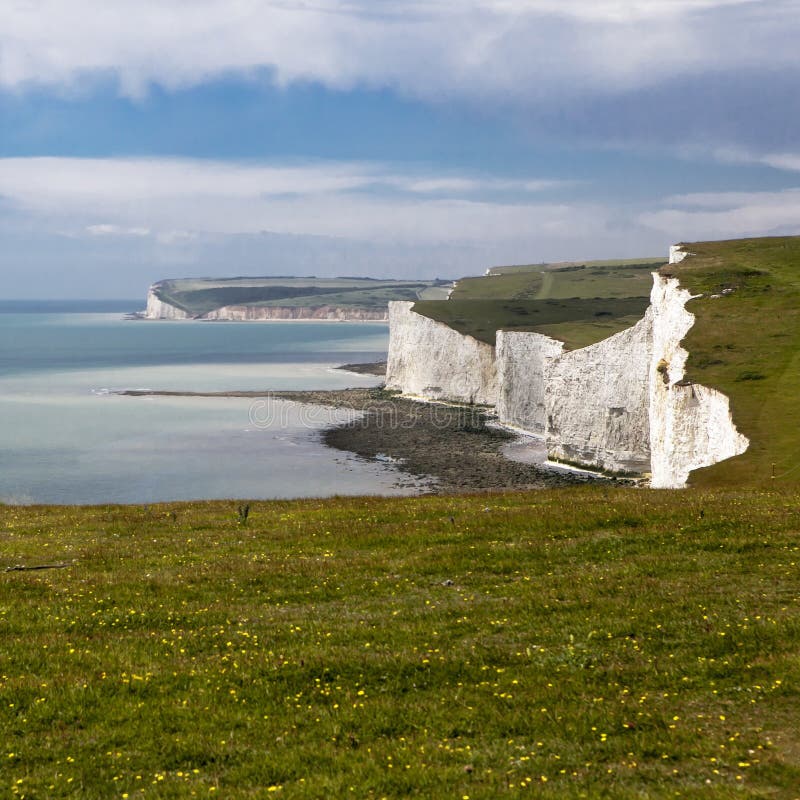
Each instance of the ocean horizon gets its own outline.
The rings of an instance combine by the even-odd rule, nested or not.
[[[320,440],[320,430],[353,417],[350,412],[274,400],[276,410],[266,419],[252,413],[253,400],[238,398],[124,397],[116,393],[128,389],[207,392],[336,389],[377,385],[381,379],[334,369],[341,364],[382,360],[388,347],[388,325],[378,323],[276,322],[269,323],[136,321],[124,317],[138,307],[129,301],[5,301],[0,301],[0,502],[16,504],[70,504],[145,503],[207,499],[269,499],[361,494],[408,494],[412,481],[390,464],[373,462],[326,448]]]

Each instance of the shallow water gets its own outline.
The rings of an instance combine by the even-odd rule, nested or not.
[[[375,385],[380,379],[333,370],[340,363],[381,360],[388,345],[388,328],[383,324],[298,322],[270,323],[145,322],[124,320],[117,307],[112,313],[82,313],[79,307],[23,307],[6,302],[0,306],[0,502],[49,503],[141,503],[185,499],[228,498],[266,499],[341,494],[390,494],[410,492],[409,481],[389,464],[371,463],[329,450],[317,440],[324,425],[348,418],[344,412],[277,401],[253,409],[253,400],[230,398],[119,397],[113,391],[132,388],[195,391],[304,389],[329,389]]]

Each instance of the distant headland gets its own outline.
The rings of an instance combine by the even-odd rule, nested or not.
[[[219,279],[208,278],[163,280],[152,285],[148,292],[146,309],[137,317],[150,320],[217,320],[230,321],[301,320],[388,321],[388,302],[398,300],[439,300],[447,297],[453,285],[447,281],[410,281],[344,277],[330,278],[276,276],[272,277],[242,277]]]

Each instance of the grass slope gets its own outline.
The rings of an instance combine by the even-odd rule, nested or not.
[[[416,303],[415,311],[447,324],[459,331],[493,344],[497,329],[537,331],[564,341],[568,349],[587,346],[635,324],[647,308],[652,281],[651,272],[664,260],[639,259],[634,261],[593,262],[577,264],[537,265],[492,268],[487,276],[459,279],[448,302]]]
[[[155,285],[158,298],[196,316],[227,305],[311,307],[330,305],[367,309],[384,308],[390,300],[415,300],[421,297],[430,296],[442,291],[442,283],[435,281],[388,281],[354,278],[340,278],[330,279],[276,277],[272,278],[195,279],[165,280]]]
[[[486,276],[459,279],[451,296],[455,299],[545,299],[630,297],[649,295],[652,284],[651,272],[664,264],[664,258],[622,261],[552,264],[524,267],[493,267]]]
[[[444,302],[432,301],[416,302],[413,311],[446,324],[462,333],[494,345],[497,330],[537,331],[561,340],[571,349],[592,344],[632,325],[641,318],[649,304],[649,297],[626,298],[579,298],[560,300],[449,300]]]
[[[660,256],[647,258],[598,260],[575,262],[544,262],[540,264],[498,266],[491,268],[486,272],[490,275],[504,275],[517,272],[526,272],[563,269],[575,267],[583,268],[588,267],[620,267],[648,265],[652,268],[660,266],[664,263],[664,258]]]
[[[468,497],[253,503],[248,525],[240,525],[232,502],[149,507],[0,508],[0,566],[75,562],[71,569],[0,572],[2,796],[38,798],[226,797],[613,798],[795,798],[800,784],[800,619],[798,494],[622,491],[592,489]]]
[[[796,486],[800,481],[800,281],[800,236],[687,244],[685,248],[695,254],[678,265],[667,267],[662,272],[678,277],[687,290],[703,296],[688,302],[687,309],[696,315],[696,322],[682,345],[689,351],[687,379],[717,388],[730,397],[734,423],[750,440],[750,448],[742,455],[692,474],[691,483],[700,486]],[[718,298],[710,297],[727,289],[735,290]]]

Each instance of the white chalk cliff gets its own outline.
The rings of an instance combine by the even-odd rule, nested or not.
[[[685,251],[682,245],[671,245],[669,252],[669,264],[678,264],[680,263],[691,254],[689,252]]]
[[[201,315],[198,319],[207,320],[236,321],[296,320],[379,321],[386,321],[388,317],[388,311],[381,309],[374,310],[332,306],[261,306],[232,305],[221,307]]]
[[[387,360],[386,387],[411,396],[433,400],[462,402],[495,406],[498,398],[498,386],[494,347],[469,336],[463,335],[442,323],[412,312],[413,303],[406,301],[389,302],[390,345]]]
[[[553,361],[563,354],[564,344],[542,334],[532,333],[497,331],[496,356],[499,388],[497,407],[497,415],[504,423],[541,436],[546,434],[548,422],[548,412],[546,398],[546,387]]]
[[[228,321],[252,321],[304,319],[311,320],[372,321],[385,321],[389,318],[385,309],[361,309],[353,307],[321,306],[263,306],[231,305],[218,308],[201,315],[193,316],[175,306],[160,299],[158,295],[159,284],[153,284],[148,292],[146,309],[142,318],[150,320],[185,320],[190,319]]]
[[[445,325],[412,312],[412,303],[390,303],[390,344],[386,386],[414,397],[495,405],[500,422],[544,438],[549,457],[610,472],[650,475],[653,488],[684,488],[691,471],[743,453],[750,442],[736,430],[726,396],[713,389],[684,381],[687,352],[679,345],[695,321],[684,305],[692,296],[674,279],[654,274],[651,304],[643,318],[634,326],[593,345],[567,352],[562,343],[538,333],[498,331],[496,348],[459,333]]]
[[[191,318],[186,312],[176,306],[163,302],[159,297],[157,293],[158,284],[149,287],[146,309],[144,315],[145,319],[185,320]]]
[[[653,351],[650,372],[649,412],[651,451],[651,486],[658,488],[672,488],[685,486],[690,472],[745,452],[750,442],[737,431],[733,421],[727,396],[714,389],[683,381],[688,351],[681,347],[681,342],[694,323],[696,317],[684,308],[692,294],[681,288],[678,279],[656,276],[651,298],[651,309],[653,313]]]
[[[649,311],[644,318],[635,326],[591,346],[567,352],[553,360],[545,385],[545,404],[547,412],[546,442],[549,456],[554,459],[596,467],[614,473],[644,473],[648,471],[650,460],[647,372],[650,364],[651,326]]]

